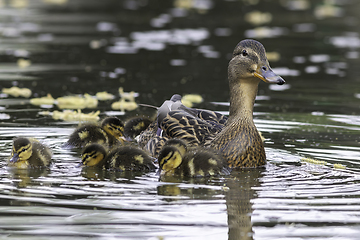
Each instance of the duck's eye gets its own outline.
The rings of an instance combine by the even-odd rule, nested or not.
[[[263,65],[262,70],[266,71],[268,69],[264,66]]]
[[[244,56],[247,56],[248,54],[246,50],[243,50],[241,54]]]

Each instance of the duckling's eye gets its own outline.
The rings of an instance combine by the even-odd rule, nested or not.
[[[26,151],[26,149],[22,149],[17,153],[22,153]]]
[[[241,52],[242,56],[247,56],[248,54],[246,50],[244,50]]]
[[[161,169],[168,161],[168,159],[162,159],[162,160],[159,165]]]

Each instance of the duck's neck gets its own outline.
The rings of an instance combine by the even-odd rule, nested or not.
[[[257,93],[259,80],[255,79],[248,79],[240,81],[230,81],[230,104],[229,117],[228,122],[236,121],[240,118],[248,121],[253,122],[253,110],[255,99]]]
[[[257,91],[258,82],[257,79],[241,79],[241,81],[230,81],[230,98],[231,103],[230,108],[230,115],[226,123],[226,127],[212,140],[210,145],[211,147],[220,151],[227,162],[230,168],[256,167],[264,165],[266,158],[263,144],[260,136],[253,121],[253,107]]]

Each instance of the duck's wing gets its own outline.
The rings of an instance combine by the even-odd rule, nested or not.
[[[157,118],[158,126],[160,126],[160,125],[163,120],[167,115],[170,111],[176,110],[180,108],[181,107],[185,107],[181,102],[182,97],[178,94],[174,94],[171,98],[170,100],[167,100],[158,108],[157,113]]]
[[[162,136],[162,131],[160,128],[160,124],[170,111],[178,109],[182,104],[181,101],[181,95],[178,94],[174,94],[171,98],[170,100],[166,100],[159,108],[154,107],[157,108],[157,116],[155,120],[149,125],[148,125],[146,129],[142,131],[141,132],[135,139],[142,148],[144,148],[150,152],[153,156],[158,155],[154,153],[157,151],[155,150],[158,146],[158,136]]]
[[[166,112],[166,116],[168,112],[178,110],[183,111],[197,118],[199,118],[203,120],[208,121],[214,122],[221,125],[225,125],[226,122],[228,118],[226,116],[214,111],[203,109],[190,108],[185,106],[179,101],[172,104],[170,110]],[[159,123],[160,121],[164,119],[160,119],[159,118]]]
[[[165,144],[165,143],[168,139],[167,137],[159,136],[154,136],[154,137],[150,139],[144,147],[144,151],[145,150],[149,152],[151,156],[156,157],[157,157],[160,151]]]
[[[164,102],[158,109],[157,119],[144,131],[139,136],[137,140],[140,146],[150,152],[152,156],[157,156],[159,151],[164,144],[165,141],[170,138],[178,138],[183,140],[192,145],[201,145],[212,140],[215,134],[221,131],[227,121],[227,117],[217,112],[211,111],[210,110],[196,109],[187,107],[181,103],[181,95],[176,94],[171,97],[171,99]]]
[[[150,124],[147,128],[147,129],[142,132],[140,132],[142,133],[135,138],[135,139],[138,143],[140,147],[144,148],[144,147],[148,142],[150,140],[156,136],[157,136],[158,127],[157,122],[156,120]]]
[[[196,111],[196,116],[199,118],[208,122],[214,122],[212,123],[218,124],[224,126],[227,121],[228,118],[226,116],[214,111],[199,109],[195,109]]]
[[[180,110],[176,110],[174,111],[170,111],[161,123],[161,128],[163,131],[163,135],[169,138],[176,138],[181,139],[185,141],[189,144],[194,146],[201,145],[208,141],[211,141],[215,136],[218,133],[222,130],[224,126],[216,121],[207,121],[191,114],[186,111]]]

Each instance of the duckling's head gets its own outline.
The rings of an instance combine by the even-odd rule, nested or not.
[[[152,122],[149,118],[143,117],[135,117],[126,121],[124,128],[124,135],[126,138],[133,139],[137,136],[149,126]]]
[[[270,67],[269,63],[267,59],[265,49],[261,43],[257,41],[249,39],[247,39],[238,43],[233,52],[232,58],[229,64],[229,80],[234,81],[250,79],[262,80],[267,83],[275,83],[281,85],[285,83],[285,82],[281,77],[274,73]]]
[[[28,159],[32,156],[32,146],[31,141],[27,138],[20,137],[13,140],[13,147],[10,160],[8,160],[12,163],[29,160]]]
[[[166,172],[170,172],[177,168],[181,163],[182,161],[182,156],[178,148],[177,148],[173,146],[164,146],[160,152],[158,157],[159,167],[159,172],[162,170]]]
[[[167,146],[172,146],[176,148],[177,148],[177,149],[181,155],[182,156],[184,156],[187,150],[187,146],[185,142],[182,140],[176,138],[172,138],[172,139],[167,140],[164,145],[164,147]]]
[[[82,153],[82,162],[81,166],[86,166],[91,167],[98,166],[102,166],[105,159],[107,153],[105,149],[102,145],[94,143],[92,144],[90,144],[85,147]]]
[[[102,128],[109,134],[114,136],[114,137],[118,139],[123,136],[124,129],[124,125],[121,120],[115,117],[108,117],[104,119],[101,124]]]

